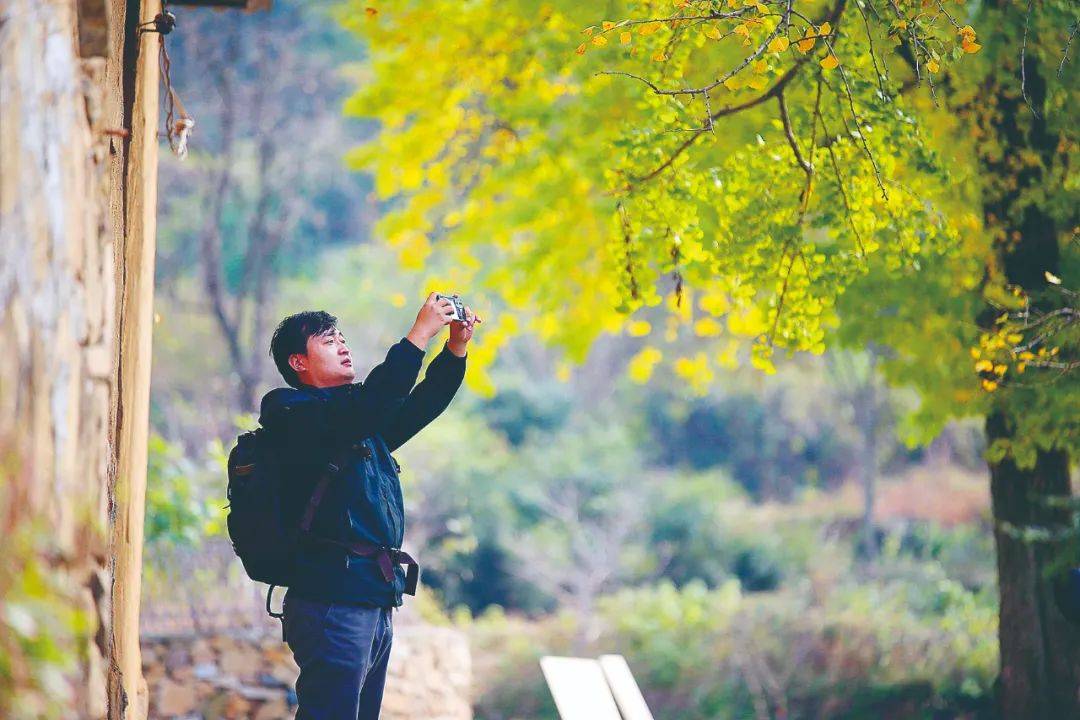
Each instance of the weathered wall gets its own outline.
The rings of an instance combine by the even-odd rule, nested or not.
[[[152,282],[154,184],[156,180],[157,52],[134,73],[140,53],[127,45],[126,9],[130,3],[152,18],[157,3],[119,0],[0,0],[0,348],[0,528],[6,548],[0,570],[0,664],[0,717],[139,717],[138,576],[142,531],[142,486],[145,480],[145,399],[148,395],[149,300],[146,285]]]
[[[113,390],[112,367],[114,324],[114,242],[108,228],[108,139],[92,132],[93,114],[104,105],[104,56],[78,57],[73,4],[56,0],[7,0],[0,15],[0,339],[0,435],[9,452],[0,493],[0,511],[6,519],[4,537],[18,536],[19,557],[9,558],[7,583],[0,583],[1,600],[25,603],[27,612],[43,621],[23,628],[27,642],[50,630],[63,649],[82,653],[83,662],[65,670],[64,690],[72,707],[85,707],[87,718],[105,716],[106,635],[80,632],[72,622],[62,622],[67,608],[74,607],[86,615],[95,631],[108,615],[106,550],[109,401]],[[39,693],[48,701],[53,688],[39,687],[32,668],[7,700],[23,702]],[[19,584],[39,568],[54,586],[53,598],[41,598]],[[28,666],[51,672],[26,650]],[[12,646],[4,649],[12,655],[25,651]],[[60,626],[45,625],[49,616]]]
[[[144,672],[150,688],[150,719],[161,720],[177,718],[276,720],[293,717],[295,710],[294,686],[298,671],[276,623],[267,631],[205,636],[146,637],[143,642]],[[472,720],[469,692],[471,677],[470,656],[467,640],[461,632],[447,628],[396,624],[381,717],[385,720]]]

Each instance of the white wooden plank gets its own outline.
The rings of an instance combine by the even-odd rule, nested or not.
[[[612,654],[600,656],[599,663],[624,720],[654,720],[653,716],[650,711],[624,657]]]
[[[593,659],[551,656],[543,656],[540,661],[542,670],[562,720],[622,720],[599,661]]]

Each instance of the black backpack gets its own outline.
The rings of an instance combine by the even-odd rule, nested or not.
[[[332,540],[311,535],[310,529],[320,503],[339,466],[333,462],[327,463],[297,526],[290,525],[283,511],[283,478],[281,458],[274,443],[262,427],[240,434],[227,462],[228,482],[227,491],[228,503],[227,528],[234,549],[250,578],[269,585],[266,600],[266,612],[277,619],[283,616],[270,608],[274,587],[288,587],[303,539],[341,544]],[[364,554],[373,552],[372,547],[348,547]]]
[[[228,504],[227,527],[233,547],[250,578],[269,585],[266,601],[266,612],[277,619],[284,616],[271,610],[273,588],[289,586],[302,541],[307,540],[333,544],[357,555],[376,558],[385,581],[393,582],[392,563],[408,565],[405,593],[415,595],[420,567],[408,553],[360,541],[345,542],[312,534],[310,530],[321,500],[345,458],[339,455],[325,466],[297,526],[289,525],[283,512],[283,476],[281,459],[275,445],[263,427],[239,435],[228,459]],[[371,451],[365,446],[361,446],[369,457]]]
[[[227,528],[234,549],[248,574],[253,580],[271,585],[267,598],[267,611],[276,616],[269,608],[270,594],[275,586],[286,586],[290,584],[290,576],[295,560],[298,543],[297,530],[286,526],[282,505],[282,474],[279,458],[264,428],[240,434],[228,458],[228,503]]]

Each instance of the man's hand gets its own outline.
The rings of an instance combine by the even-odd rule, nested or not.
[[[453,313],[453,304],[447,299],[435,300],[436,292],[431,292],[418,313],[412,328],[406,338],[422,350],[430,341],[446,324],[450,323]]]
[[[468,305],[464,306],[466,317],[465,323],[453,319],[450,323],[450,338],[448,341],[448,346],[451,352],[460,357],[464,357],[466,353],[466,346],[473,336],[475,325],[482,322],[481,318],[473,313]]]

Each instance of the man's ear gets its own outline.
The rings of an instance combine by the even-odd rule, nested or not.
[[[297,373],[301,372],[306,369],[306,355],[297,353],[289,356],[288,361],[290,367]]]

